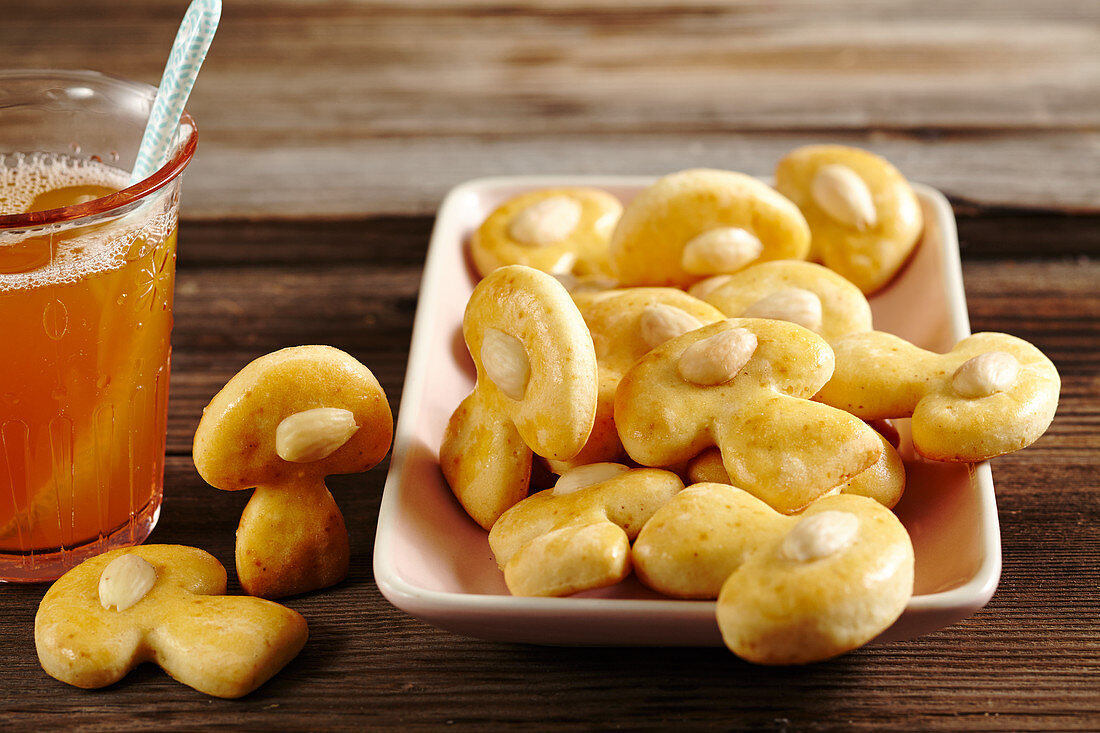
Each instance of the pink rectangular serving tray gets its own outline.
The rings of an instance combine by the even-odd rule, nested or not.
[[[381,504],[374,554],[374,578],[385,597],[397,607],[443,629],[492,640],[548,644],[721,646],[713,602],[673,600],[650,591],[632,577],[615,586],[566,598],[522,598],[509,595],[488,545],[487,533],[466,516],[445,483],[438,465],[438,448],[450,414],[473,386],[474,370],[461,335],[462,314],[476,279],[465,252],[467,238],[499,203],[523,191],[538,188],[580,185],[605,189],[626,201],[654,179],[649,177],[488,177],[461,184],[448,194],[439,211],[426,260],[390,468]],[[908,478],[905,495],[895,510],[911,535],[916,553],[915,593],[899,620],[875,641],[912,638],[959,621],[985,605],[996,588],[1001,568],[1000,537],[991,472],[987,462],[974,465],[931,462],[914,456],[905,421],[898,421]],[[941,192],[916,183],[926,222],[924,236],[912,260],[891,286],[871,299],[875,326],[933,351],[945,351],[970,333],[953,212]]]

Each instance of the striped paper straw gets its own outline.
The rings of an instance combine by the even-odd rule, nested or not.
[[[221,16],[221,0],[193,0],[183,18],[165,67],[138,153],[130,180],[131,185],[145,179],[166,163],[180,118],[199,71],[215,34]]]

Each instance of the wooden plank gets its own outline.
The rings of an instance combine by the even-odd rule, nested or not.
[[[535,131],[680,129],[685,120],[707,121],[716,126],[760,129],[820,127],[1048,128],[1096,124],[1098,117],[1098,10],[1086,3],[984,3],[960,9],[955,3],[639,3],[422,3],[258,2],[228,4],[195,101],[195,110],[250,140],[267,131],[295,134],[309,128],[346,136],[357,128],[375,135],[462,133],[524,134]],[[3,30],[5,45],[20,65],[110,65],[112,71],[156,82],[179,7],[165,0],[150,14],[147,3],[113,4],[110,13],[88,4],[62,10],[24,1],[22,11],[11,12]],[[33,31],[50,19],[50,44],[40,43]],[[128,43],[104,45],[104,37],[125,38]]]
[[[186,220],[181,227],[178,269],[291,265],[316,267],[331,265],[420,268],[426,255],[433,224],[432,217],[385,216],[356,219],[306,221],[222,220]],[[956,221],[963,260],[1061,260],[1100,255],[1100,216],[1030,213],[984,209],[977,211],[965,202],[956,204]]]
[[[193,729],[216,725],[242,729],[355,731],[374,728],[483,730],[490,725],[539,730],[552,720],[560,730],[623,729],[840,728],[855,730],[1089,729],[1100,714],[1094,676],[1100,662],[1100,632],[1095,623],[1100,575],[1091,551],[1100,539],[1095,476],[1100,464],[1093,436],[1100,421],[1095,364],[1100,347],[1097,261],[1045,257],[1040,254],[1015,260],[966,259],[963,270],[974,327],[1011,331],[1034,339],[1064,370],[1062,404],[1052,429],[1032,448],[992,461],[1002,527],[1004,573],[993,601],[970,619],[918,639],[865,648],[835,660],[799,669],[762,668],[743,663],[723,649],[554,648],[484,642],[440,631],[396,610],[373,584],[371,559],[386,462],[366,474],[329,479],[351,533],[352,563],[348,580],[325,591],[283,600],[308,618],[312,637],[303,652],[269,683],[241,701],[214,700],[182,686],[147,664],[121,682],[96,692],[78,691],[48,678],[38,667],[31,634],[41,585],[0,588],[0,661],[7,673],[0,701],[0,729],[16,731],[71,726],[114,732],[148,726]],[[217,492],[199,478],[190,459],[190,438],[205,402],[237,368],[258,354],[303,340],[331,341],[362,358],[379,376],[396,410],[399,401],[428,219],[387,218],[379,222],[185,224],[177,292],[165,507],[151,541],[200,546],[230,567],[231,592],[239,591],[232,572],[234,529],[250,492]],[[991,217],[959,222],[982,249],[1011,234],[1015,223],[996,230]],[[360,252],[360,237],[393,247],[371,246],[378,262]],[[310,235],[314,249],[291,244]]]
[[[452,729],[599,729],[1091,730],[1100,718],[1100,628],[1098,491],[1100,283],[1100,8],[1094,0],[871,1],[631,0],[486,1],[233,0],[193,100],[202,143],[184,188],[164,512],[151,541],[190,544],[209,550],[233,571],[233,533],[249,492],[214,491],[194,472],[189,445],[204,404],[248,359],[303,341],[333,343],[362,359],[378,376],[397,411],[432,214],[451,185],[479,176],[535,173],[658,174],[701,164],[767,175],[780,155],[798,144],[830,140],[871,147],[910,175],[949,192],[957,212],[971,326],[1027,337],[1053,358],[1064,379],[1055,423],[1033,447],[992,461],[1001,521],[1004,571],[992,602],[968,620],[918,639],[862,649],[838,659],[796,670],[745,665],[723,649],[558,648],[488,643],[439,631],[393,608],[374,586],[371,559],[386,462],[367,474],[329,480],[352,534],[350,578],[333,589],[284,600],[310,620],[311,642],[273,681],[241,701],[214,700],[182,686],[148,664],[104,691],[80,691],[49,679],[37,665],[31,630],[43,586],[0,587],[0,730],[71,728],[103,730],[232,728],[277,730]],[[183,7],[178,0],[8,0],[0,27],[3,66],[88,66],[155,83]]]
[[[1094,683],[1099,639],[1093,618],[1100,575],[1085,549],[1100,540],[1097,523],[1080,521],[1095,512],[1096,490],[1036,491],[1036,485],[1087,486],[1097,462],[1045,469],[1021,452],[1019,461],[994,461],[1002,519],[1005,570],[992,602],[970,619],[920,639],[868,647],[835,660],[795,670],[763,668],[741,662],[723,649],[554,648],[484,642],[442,632],[394,610],[372,584],[370,557],[384,465],[363,477],[333,480],[333,491],[351,527],[353,560],[349,579],[333,589],[283,601],[309,618],[312,638],[303,653],[271,682],[242,701],[213,700],[179,685],[151,666],[134,671],[123,683],[93,693],[78,691],[46,678],[37,666],[29,632],[40,587],[12,586],[0,595],[7,673],[0,722],[8,730],[58,726],[75,715],[83,726],[108,731],[133,729],[154,718],[159,726],[195,728],[210,724],[299,731],[304,723],[327,730],[359,730],[374,727],[481,729],[490,724],[538,729],[552,719],[557,730],[590,730],[595,727],[723,729],[753,727],[880,729],[886,719],[895,730],[1022,729],[1088,729],[1100,710]],[[165,510],[153,540],[201,545],[232,569],[233,529],[249,492],[223,493],[203,485],[185,456],[169,459]]]
[[[395,411],[399,403],[419,285],[419,266],[424,252],[424,222],[397,226],[391,219],[392,253],[403,253],[404,261],[374,264],[362,260],[355,237],[358,226],[347,224],[283,226],[278,237],[269,228],[249,224],[195,227],[192,258],[181,257],[175,306],[174,369],[171,394],[169,452],[186,453],[202,407],[229,377],[252,358],[282,347],[304,343],[329,343],[363,359],[379,378]],[[1065,449],[1080,450],[1098,420],[1098,408],[1086,399],[1096,380],[1094,356],[1100,349],[1100,260],[1033,258],[1014,261],[964,260],[964,279],[973,331],[1006,331],[1037,344],[1055,363],[1065,379],[1064,395],[1078,412],[1062,412],[1051,433],[1066,440]],[[274,258],[259,261],[262,267],[225,267],[213,254],[234,251],[246,262],[251,253],[265,252],[266,233],[272,233]],[[282,244],[307,234],[317,237],[319,255],[315,258],[309,249],[297,249],[297,260],[289,260],[292,250]],[[992,251],[1005,241],[986,228],[982,245]],[[191,230],[185,224],[182,239],[186,243]],[[252,232],[246,238],[237,234],[242,227]],[[965,218],[960,231],[969,232]]]
[[[660,175],[691,167],[725,168],[768,177],[785,153],[802,144],[832,142],[866,147],[888,158],[912,180],[924,182],[979,210],[986,207],[1047,211],[1100,212],[1100,132],[915,137],[882,133],[828,133],[804,134],[699,132],[690,134],[644,135],[530,135],[522,138],[490,139],[451,137],[416,139],[335,140],[309,146],[290,141],[279,147],[256,150],[204,138],[184,184],[182,213],[185,218],[214,219],[237,216],[257,218],[350,218],[375,215],[419,215],[433,213],[448,190],[464,181],[485,176],[546,174],[593,175]]]
[[[978,204],[1096,211],[1099,204],[1100,6],[1088,2],[876,3],[632,3],[421,3],[263,2],[230,3],[190,105],[200,125],[200,151],[185,188],[184,216],[202,218],[234,216],[323,217],[428,213],[454,183],[486,174],[562,173],[662,173],[701,164],[767,175],[780,155],[798,144],[829,139],[866,146],[885,154],[911,176]],[[78,4],[17,0],[0,27],[0,45],[10,66],[92,67],[156,84],[180,9],[175,1]]]

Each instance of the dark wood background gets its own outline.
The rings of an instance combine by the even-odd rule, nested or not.
[[[164,512],[151,541],[200,545],[232,568],[234,530],[247,495],[213,491],[193,471],[190,442],[203,405],[247,360],[298,343],[328,343],[349,351],[373,369],[398,409],[423,260],[436,206],[449,187],[477,176],[534,173],[663,173],[700,164],[767,176],[780,155],[798,144],[838,140],[885,154],[912,178],[943,189],[955,204],[972,327],[1029,338],[1053,359],[1064,378],[1060,410],[1047,436],[1022,452],[992,462],[1002,528],[1004,570],[995,598],[972,618],[921,639],[862,649],[833,661],[794,669],[762,669],[741,662],[723,649],[550,648],[482,642],[439,631],[396,610],[377,592],[371,571],[374,529],[387,463],[364,476],[331,481],[352,533],[351,577],[336,588],[286,601],[310,620],[307,649],[270,683],[238,702],[207,698],[146,665],[112,688],[82,692],[46,677],[36,661],[31,626],[43,586],[0,586],[0,729],[132,730],[213,726],[276,730],[557,728],[568,729],[1100,729],[1100,516],[1100,405],[1100,8],[1094,0],[743,2],[646,0],[618,3],[603,0],[359,2],[352,0],[227,0],[220,31],[189,105],[200,127],[200,146],[184,185]],[[4,0],[0,7],[0,67],[90,68],[156,84],[186,1],[182,0]]]

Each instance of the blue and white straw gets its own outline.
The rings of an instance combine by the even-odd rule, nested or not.
[[[166,163],[183,110],[216,31],[221,15],[221,0],[193,0],[183,18],[165,67],[138,153],[130,181],[131,185],[145,179]]]

